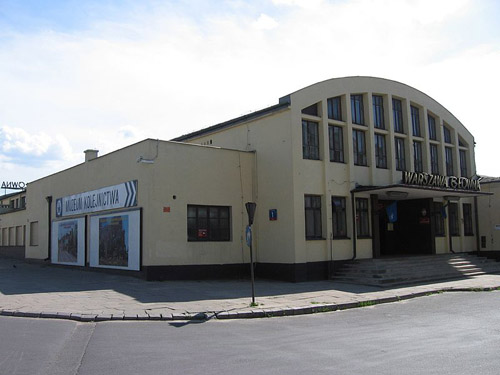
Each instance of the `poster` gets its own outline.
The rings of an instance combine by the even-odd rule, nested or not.
[[[85,218],[77,218],[68,220],[54,221],[52,225],[51,263],[84,266],[85,262]]]
[[[123,269],[128,270],[140,270],[140,210],[130,211],[91,216],[90,221],[90,266],[94,267]]]

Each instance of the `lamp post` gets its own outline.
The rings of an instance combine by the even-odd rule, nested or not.
[[[252,298],[252,305],[255,305],[255,301],[254,272],[253,260],[252,237],[252,226],[254,218],[256,207],[256,202],[247,202],[245,205],[247,211],[248,217],[248,221],[249,223],[246,229],[246,238],[247,244],[250,249],[250,258],[251,276]]]

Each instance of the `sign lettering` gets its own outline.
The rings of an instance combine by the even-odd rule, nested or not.
[[[3,181],[1,187],[1,188],[5,189],[20,190],[24,190],[26,187],[26,183],[24,182],[18,181],[20,182],[15,182],[9,181],[11,182]]]
[[[463,190],[480,191],[480,180],[462,177],[433,175],[426,173],[408,172],[403,170],[403,176],[402,180],[403,184],[412,185],[416,185],[432,187],[458,189]]]

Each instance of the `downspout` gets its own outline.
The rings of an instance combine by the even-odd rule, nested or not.
[[[48,205],[48,257],[44,260],[46,261],[50,261],[51,259],[51,223],[52,219],[51,212],[52,196],[47,196],[46,198]]]
[[[447,217],[448,223],[448,230],[449,246],[450,252],[454,254],[452,243],[451,223],[451,219],[449,210],[450,206],[450,201],[448,201],[447,205],[448,213]]]
[[[357,236],[356,231],[356,216],[354,191],[351,191],[351,195],[352,215],[352,242],[353,256],[351,260],[355,260],[357,255],[357,244],[356,240]]]
[[[480,254],[480,239],[479,226],[478,215],[478,203],[477,196],[474,197],[474,201],[475,221],[475,226],[476,236],[476,240],[477,252],[479,256]]]

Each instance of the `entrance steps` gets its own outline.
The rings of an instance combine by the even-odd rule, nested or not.
[[[464,253],[452,254],[422,256],[400,257],[355,260],[344,263],[334,271],[334,280],[349,283],[385,287],[390,287],[439,281],[449,279],[464,278],[493,273],[500,273],[500,263],[487,258]]]

